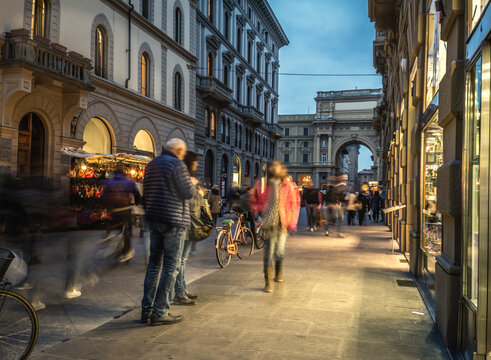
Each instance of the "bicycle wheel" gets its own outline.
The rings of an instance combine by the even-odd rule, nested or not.
[[[259,249],[263,248],[265,243],[264,232],[261,226],[257,231],[256,235],[255,244],[256,248]]]
[[[230,239],[230,234],[228,230],[221,230],[217,236],[215,247],[216,247],[216,255],[218,263],[222,268],[226,266],[230,263],[231,259],[231,255],[228,251],[227,247],[229,243]]]
[[[239,238],[237,242],[239,246],[239,254],[245,253],[249,255],[252,255],[254,248],[254,239],[252,231],[248,228],[247,227],[243,227],[239,235]]]
[[[20,295],[11,291],[4,290],[0,290],[0,359],[7,360],[12,360],[27,359],[31,353],[36,343],[38,335],[39,327],[37,316],[35,311],[30,303]]]

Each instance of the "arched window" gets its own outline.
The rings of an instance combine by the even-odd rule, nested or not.
[[[238,103],[241,103],[241,94],[242,80],[240,76],[238,76],[236,80],[236,99]]]
[[[257,72],[260,73],[261,71],[261,54],[258,50],[257,57]]]
[[[150,96],[150,68],[151,70],[150,56],[145,51],[141,56],[141,87],[140,91],[142,95],[149,96]]]
[[[226,86],[230,86],[229,83],[229,66],[227,65],[224,66],[223,75],[223,82]]]
[[[239,27],[237,30],[237,49],[239,53],[241,53],[241,49],[242,35],[242,29]]]
[[[252,87],[249,85],[248,84],[247,91],[247,105],[249,106],[253,105],[251,103],[252,90]]]
[[[210,187],[213,185],[214,175],[214,155],[212,151],[208,150],[205,156],[204,167],[204,184],[206,187]]]
[[[150,0],[141,0],[142,13],[141,13],[144,18],[149,19],[150,12],[150,8],[149,4]]]
[[[252,62],[252,42],[250,41],[248,41],[247,52],[247,60],[249,63],[250,65]]]
[[[224,20],[224,35],[226,39],[226,40],[230,41],[230,16],[229,12],[226,11],[225,13]]]
[[[182,111],[183,106],[182,91],[182,77],[180,73],[178,72],[177,71],[174,77],[174,108],[178,110]]]
[[[265,122],[268,122],[268,116],[269,116],[268,112],[269,104],[268,100],[265,100],[264,105],[264,118]]]
[[[174,29],[174,39],[177,43],[182,45],[182,12],[181,10],[178,6],[175,10]]]
[[[33,0],[32,15],[31,30],[32,36],[41,36],[47,38],[49,37],[49,15],[50,9],[49,4],[50,4],[48,0]]]
[[[155,146],[154,141],[152,137],[148,131],[144,130],[139,130],[134,139],[133,146],[134,150],[136,150],[139,152],[143,153],[145,155],[152,157],[155,155]]]
[[[205,136],[208,137],[210,136],[210,111],[207,109],[205,109]]]
[[[209,77],[213,77],[214,75],[214,58],[212,53],[211,52],[208,54],[207,63],[207,73]]]
[[[273,88],[274,89],[275,89],[276,69],[273,69],[272,74],[271,84]]]
[[[210,123],[211,137],[214,139],[216,139],[216,126],[217,128],[216,120],[216,114],[215,112],[211,112],[211,116]]]
[[[214,0],[208,0],[207,16],[208,16],[209,21],[213,23],[214,21]]]
[[[98,25],[96,29],[95,38],[95,74],[100,77],[107,78],[107,64],[108,42],[108,38],[106,30],[102,25]]]
[[[46,142],[44,125],[40,117],[36,114],[31,112],[27,114],[21,119],[18,130],[17,169],[17,176],[21,178],[26,178],[32,176],[40,176],[44,175],[45,155],[45,146]]]
[[[105,122],[99,118],[91,118],[87,124],[84,130],[83,135],[83,140],[85,144],[82,149],[90,153],[99,153],[110,154],[112,151],[112,145],[111,136],[108,128]]]
[[[266,62],[265,65],[265,81],[268,82],[269,74],[269,62]]]
[[[224,144],[226,140],[226,134],[225,130],[226,126],[226,122],[225,118],[222,118],[220,130],[221,138],[221,140]]]

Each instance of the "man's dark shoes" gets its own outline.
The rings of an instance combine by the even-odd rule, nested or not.
[[[197,301],[190,298],[186,295],[182,295],[184,296],[176,297],[175,297],[173,305],[184,305],[189,306],[196,305],[197,303]]]
[[[142,310],[141,317],[140,323],[141,322],[143,324],[148,324],[150,322],[152,313],[153,312],[149,311]]]
[[[199,298],[199,296],[194,294],[189,293],[186,289],[185,294],[189,299],[196,300],[200,299]]]
[[[169,325],[181,322],[183,320],[183,316],[181,315],[173,315],[169,313],[159,317],[151,317],[150,324],[152,326]]]

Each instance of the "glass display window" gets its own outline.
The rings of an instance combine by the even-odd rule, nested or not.
[[[483,12],[490,0],[468,0],[468,18],[467,22],[468,28],[468,34],[470,34],[473,30],[479,21]]]
[[[432,258],[442,253],[442,216],[437,210],[437,173],[438,169],[443,163],[443,129],[438,126],[438,117],[435,115],[423,132],[423,185],[422,190],[424,208],[422,210],[422,224],[423,228],[422,235],[422,247],[424,252]],[[432,261],[427,263],[427,269],[430,273],[434,273],[434,262],[431,258]]]
[[[480,57],[470,68],[467,73],[466,96],[466,105],[465,124],[466,128],[464,153],[465,157],[464,171],[465,175],[464,186],[464,212],[464,296],[473,304],[477,307],[478,301],[478,263],[480,232],[479,230],[480,226],[479,220],[480,216],[480,176],[481,160],[480,156],[481,136],[481,105],[482,83],[482,61]]]
[[[433,98],[439,90],[439,84],[443,77],[446,71],[446,43],[441,40],[441,26],[440,22],[442,14],[435,9],[435,0],[432,0],[429,5],[427,13],[426,53],[427,59],[426,63],[425,96],[425,107],[431,104]]]

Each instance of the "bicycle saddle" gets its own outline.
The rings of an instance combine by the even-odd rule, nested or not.
[[[226,226],[232,226],[234,224],[234,220],[230,219],[227,219],[223,220],[223,225]]]

